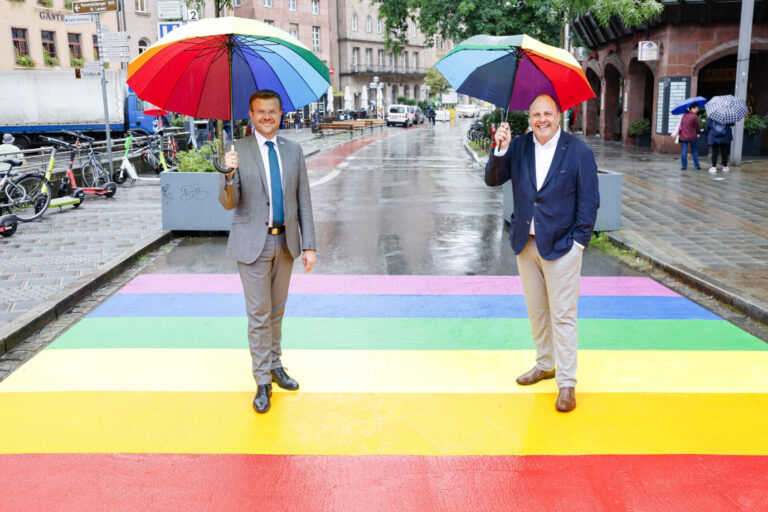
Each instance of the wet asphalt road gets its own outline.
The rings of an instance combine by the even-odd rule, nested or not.
[[[462,120],[455,123],[439,123],[433,128],[427,124],[407,129],[395,128],[388,129],[391,135],[370,144],[352,154],[337,167],[341,172],[332,179],[311,188],[318,247],[318,263],[314,272],[324,274],[513,275],[518,274],[514,255],[508,241],[508,227],[502,219],[502,187],[490,188],[483,182],[483,169],[473,162],[463,146],[464,136],[471,120]],[[158,259],[149,271],[169,273],[236,273],[236,264],[225,256],[226,236],[189,237],[168,254]],[[636,271],[599,251],[588,249],[583,260],[583,275],[639,275]],[[304,271],[298,259],[293,272]]]

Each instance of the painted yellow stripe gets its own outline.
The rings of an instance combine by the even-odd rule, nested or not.
[[[707,454],[768,455],[768,394],[578,394],[578,407],[568,415],[554,411],[555,395],[451,394],[350,394],[286,393],[274,395],[271,412],[257,416],[251,409],[252,393],[75,392],[71,393],[8,393],[0,395],[0,425],[13,425],[0,435],[0,453],[187,453],[340,454],[344,455],[391,454],[438,455],[613,454]]]
[[[534,386],[522,387],[515,384],[515,378],[533,365],[534,351],[450,351],[286,350],[282,360],[306,392],[332,393],[552,393],[556,391],[555,380],[546,381]],[[242,349],[73,349],[43,351],[0,384],[0,392],[83,391],[196,391],[249,392],[254,389],[248,350]],[[729,393],[768,393],[768,352],[623,351],[584,351],[579,352],[578,392]]]

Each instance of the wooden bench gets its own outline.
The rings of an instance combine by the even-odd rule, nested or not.
[[[334,122],[332,123],[319,123],[317,127],[316,131],[322,135],[328,133],[332,133],[349,132],[352,137],[353,133],[353,130],[359,128],[352,123],[354,122]]]

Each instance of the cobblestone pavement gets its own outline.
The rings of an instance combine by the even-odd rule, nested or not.
[[[726,302],[731,294],[764,322],[768,315],[768,187],[768,159],[746,160],[741,167],[732,167],[731,172],[712,175],[707,172],[709,157],[701,157],[702,170],[681,170],[679,155],[658,155],[588,137],[587,142],[593,149],[600,168],[623,173],[622,230],[610,234],[612,238],[650,258],[707,283]]]
[[[128,263],[149,249],[171,239],[170,233],[161,228],[160,188],[156,185],[120,186],[114,198],[90,197],[79,207],[51,208],[40,221],[20,224],[13,237],[0,239],[0,355],[4,354],[17,342],[70,309],[74,304],[126,267]],[[308,128],[300,131],[284,130],[281,135],[301,142],[307,156],[349,141],[352,137],[347,133],[318,138],[314,137]],[[370,135],[370,130],[355,133],[354,138]]]

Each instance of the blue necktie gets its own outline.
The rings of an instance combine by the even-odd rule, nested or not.
[[[269,149],[268,152],[270,168],[271,191],[273,208],[273,227],[278,227],[284,225],[284,214],[283,195],[280,172],[278,157],[272,141],[265,141]]]

